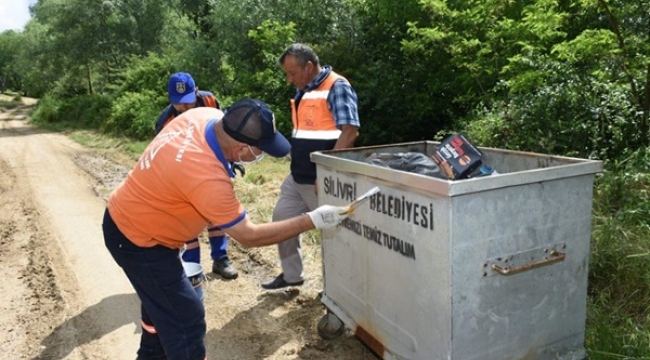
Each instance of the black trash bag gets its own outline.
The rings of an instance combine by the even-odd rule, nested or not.
[[[432,158],[422,153],[416,152],[406,152],[402,153],[373,153],[365,159],[366,163],[403,171],[415,173],[447,180],[447,176],[442,171]]]

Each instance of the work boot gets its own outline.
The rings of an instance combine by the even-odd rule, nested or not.
[[[270,281],[261,284],[261,287],[267,290],[272,290],[279,289],[292,286],[300,286],[304,284],[304,280],[301,280],[297,282],[290,283],[285,280],[284,277],[283,273],[282,273]]]
[[[213,261],[212,272],[221,276],[225,279],[235,279],[238,277],[238,273],[236,269],[232,266],[227,255]]]

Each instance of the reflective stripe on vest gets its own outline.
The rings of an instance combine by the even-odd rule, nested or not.
[[[292,138],[303,139],[312,139],[327,140],[338,139],[342,131],[338,130],[309,131],[311,130],[292,130]]]
[[[306,99],[327,99],[327,98],[329,94],[329,89],[325,90],[320,90],[316,89],[316,90],[311,91],[304,94],[302,98],[303,100]]]

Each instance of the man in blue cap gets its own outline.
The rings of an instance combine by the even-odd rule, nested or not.
[[[200,91],[196,85],[194,80],[189,73],[179,72],[171,75],[168,84],[168,93],[170,104],[163,111],[156,122],[155,129],[156,135],[173,119],[188,110],[198,107],[208,107],[220,109],[220,105],[213,93],[206,91]],[[225,279],[234,279],[238,277],[238,271],[232,266],[227,252],[228,240],[224,233],[217,227],[210,225],[207,230],[211,249],[210,256],[213,261],[212,270],[215,274],[221,275]],[[197,237],[186,242],[186,249],[183,255],[183,260],[187,262],[200,263],[201,256],[200,251],[200,243]],[[243,176],[243,167],[237,167],[237,168]]]
[[[259,160],[266,154],[275,157],[285,157],[289,152],[291,147],[288,141],[276,128],[273,113],[264,102],[256,99],[243,99],[237,102],[224,113],[216,109],[205,107],[188,110],[172,121],[153,139],[131,171],[109,198],[102,225],[106,247],[129,280],[141,301],[142,330],[137,360],[206,360],[205,338],[207,328],[203,303],[184,272],[178,253],[187,239],[197,235],[210,223],[216,224],[244,247],[259,247],[273,244],[312,229],[333,229],[351,213],[346,206],[323,205],[305,214],[270,223],[256,224],[249,217],[245,208],[236,196],[231,162],[249,163]]]
[[[194,80],[189,73],[179,72],[171,75],[168,82],[168,95],[170,103],[163,111],[156,122],[155,127],[156,134],[158,134],[167,123],[180,114],[190,109],[197,107],[212,107],[220,110],[220,105],[214,94],[208,91],[200,91],[196,85]]]

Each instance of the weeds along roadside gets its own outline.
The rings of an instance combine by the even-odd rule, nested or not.
[[[586,346],[591,359],[650,359],[650,198],[650,173],[648,166],[650,158],[644,149],[633,152],[626,160],[606,163],[605,171],[596,177],[594,192],[589,278],[589,293],[587,311]]]

